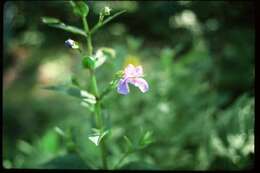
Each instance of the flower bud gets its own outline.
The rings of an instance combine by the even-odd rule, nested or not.
[[[103,20],[105,16],[109,16],[110,14],[111,8],[107,6],[105,7],[100,11],[99,22],[103,22]]]
[[[75,49],[79,49],[79,47],[78,43],[71,39],[69,39],[65,41],[65,45],[69,47],[70,48]]]
[[[106,16],[110,15],[111,8],[107,6],[103,8],[103,14]]]

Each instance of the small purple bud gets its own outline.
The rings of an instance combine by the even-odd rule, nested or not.
[[[78,49],[79,47],[79,45],[74,41],[75,40],[69,39],[65,41],[65,45],[70,48],[74,49]]]
[[[72,48],[75,43],[74,40],[70,39],[69,39],[65,41],[65,45],[69,47],[70,48]]]

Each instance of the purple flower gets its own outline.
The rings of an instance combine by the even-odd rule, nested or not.
[[[125,95],[129,93],[129,88],[128,83],[132,84],[140,89],[140,91],[144,93],[144,92],[148,91],[149,87],[147,82],[142,78],[143,76],[143,70],[142,66],[138,66],[136,67],[131,64],[129,64],[124,70],[124,74],[122,79],[120,79],[117,89],[118,93]]]

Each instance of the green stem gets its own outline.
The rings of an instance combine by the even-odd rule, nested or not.
[[[91,39],[91,35],[89,34],[87,38],[87,43],[89,55],[90,57],[93,53],[93,49]]]
[[[91,39],[91,34],[89,31],[88,23],[87,22],[86,18],[83,17],[82,19],[84,27],[84,29],[87,35],[87,41],[88,55],[91,56],[92,56],[93,52],[92,40]],[[101,131],[103,128],[103,123],[101,115],[101,110],[100,101],[97,98],[97,103],[95,105],[95,117],[96,125]],[[95,72],[92,68],[90,71],[91,79],[92,89],[96,98],[100,97],[99,96],[99,92],[98,90],[97,83],[95,73]],[[105,143],[105,139],[103,137],[103,139],[101,142],[101,151],[103,168],[106,169],[107,169],[107,151]]]
[[[101,116],[101,110],[100,101],[98,100],[95,106],[95,115],[97,127],[101,130],[103,130],[103,122]],[[102,158],[103,168],[106,169],[107,169],[107,153],[105,142],[105,138],[103,138],[103,140],[101,142],[101,150]],[[94,71],[92,71],[92,85],[95,96],[97,97],[99,96],[96,80],[94,73]]]
[[[82,17],[83,26],[86,34],[87,35],[87,39],[88,53],[90,57],[93,53],[93,50],[91,38],[91,34],[89,32],[89,27],[87,21],[85,17]]]

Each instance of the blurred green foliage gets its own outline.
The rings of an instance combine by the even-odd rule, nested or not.
[[[116,11],[127,9],[128,12],[111,22],[94,37],[94,51],[101,47],[112,47],[116,52],[116,58],[110,60],[97,71],[97,79],[101,84],[99,89],[104,90],[116,72],[122,69],[126,63],[142,63],[150,91],[142,95],[136,88],[131,87],[129,96],[122,96],[114,91],[105,98],[103,115],[112,131],[108,134],[109,164],[114,165],[127,149],[123,147],[125,135],[137,143],[141,128],[153,131],[154,141],[146,148],[138,153],[132,153],[124,161],[121,169],[202,170],[241,170],[254,168],[254,121],[255,98],[254,92],[255,72],[255,57],[254,2],[212,1],[208,2],[196,1],[153,2],[119,1],[88,1],[89,9],[88,18],[92,27],[98,19],[97,14],[106,4]],[[4,168],[95,169],[101,166],[99,149],[88,139],[94,121],[91,112],[82,107],[76,99],[41,89],[52,84],[67,84],[72,80],[82,87],[89,88],[89,74],[83,69],[79,55],[65,47],[64,41],[70,37],[84,44],[84,39],[76,35],[42,25],[41,16],[53,16],[80,28],[80,20],[74,15],[68,2],[59,1],[45,2],[9,1],[4,4],[4,56],[3,83],[4,87],[3,102],[3,164]]]

